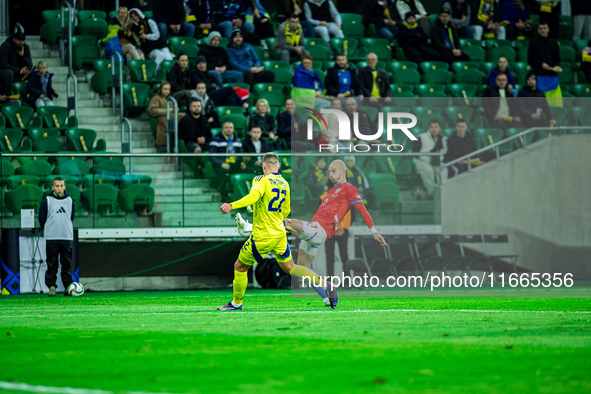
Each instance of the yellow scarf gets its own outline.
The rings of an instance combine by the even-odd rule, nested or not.
[[[412,25],[408,24],[405,20],[403,23],[406,28],[409,29],[416,29],[418,25],[418,23],[414,22],[416,23]]]

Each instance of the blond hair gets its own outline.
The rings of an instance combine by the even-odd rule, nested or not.
[[[267,152],[263,158],[263,163],[267,165],[268,166],[275,168],[279,165],[279,159],[278,155],[274,152]]]

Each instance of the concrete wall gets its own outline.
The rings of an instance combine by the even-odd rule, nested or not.
[[[509,235],[512,251],[520,255],[517,264],[534,272],[571,273],[578,279],[591,279],[591,135],[557,136],[537,143],[525,149],[514,152],[474,170],[471,174],[463,174],[444,183],[441,188],[442,202],[442,232],[448,234],[505,233]]]

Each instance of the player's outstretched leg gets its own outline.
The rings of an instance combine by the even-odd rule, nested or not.
[[[247,274],[250,265],[243,264],[238,258],[235,264],[234,274],[233,289],[234,297],[232,301],[226,305],[218,308],[218,310],[223,311],[228,311],[243,310],[242,302],[247,286],[248,281]]]
[[[235,218],[237,225],[238,235],[243,235],[249,232],[252,232],[252,224],[248,223],[248,221],[242,218],[242,217],[240,213],[236,213]]]
[[[298,265],[294,265],[292,260],[284,263],[279,263],[279,264],[283,271],[293,276],[300,278],[310,278],[311,287],[319,294],[326,306],[330,306],[334,309],[338,303],[338,297],[336,303],[332,302],[327,290],[330,282],[323,283],[322,279],[308,267]],[[334,292],[334,297],[336,297],[336,289]]]

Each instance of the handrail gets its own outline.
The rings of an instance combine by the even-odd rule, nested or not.
[[[174,124],[172,125],[174,136],[174,153],[178,153],[178,103],[174,97],[168,96],[166,100],[166,129],[167,149],[167,153],[170,153],[170,140],[169,133],[171,133],[170,126],[171,128],[170,110],[169,103],[172,102],[174,111]],[[175,170],[178,171],[180,167],[178,156],[175,160]]]
[[[68,74],[72,73],[73,69],[73,65],[72,63],[73,59],[72,48],[72,26],[75,17],[73,12],[73,8],[71,4],[67,1],[62,1],[61,6],[61,34],[60,45],[61,63],[63,67],[65,64],[65,53],[64,42],[65,36],[64,32],[67,31],[68,48],[69,58]],[[68,24],[69,25],[65,26],[65,11],[67,7],[68,13]]]
[[[132,153],[132,124],[130,120],[125,117],[121,117],[121,144],[122,148],[121,149],[122,153]],[[127,124],[129,132],[129,139],[127,143],[125,141],[125,125]],[[130,157],[129,166],[129,173],[133,175],[133,162],[132,157]]]
[[[123,92],[123,59],[120,53],[116,51],[113,51],[111,57],[112,83],[112,87],[111,91],[113,116],[117,115],[116,114],[116,92],[115,90],[118,86],[120,95],[120,108],[121,116],[122,118],[124,113]],[[116,78],[115,67],[115,57],[117,57],[119,62],[119,71],[118,78]]]
[[[77,78],[74,73],[68,73],[66,78],[67,88],[67,101],[68,115],[73,108],[74,112],[74,116],[78,117],[78,106],[77,93],[78,91]],[[70,94],[71,90],[70,89],[70,83],[71,79],[73,81],[74,89],[74,94],[72,97]]]
[[[440,175],[443,170],[461,161],[467,160],[468,168],[468,173],[472,169],[470,157],[476,156],[493,149],[496,151],[496,158],[500,158],[499,146],[515,139],[521,138],[528,134],[532,133],[539,130],[569,130],[573,129],[582,130],[586,130],[591,129],[591,126],[561,126],[557,127],[535,127],[525,130],[524,131],[480,149],[448,162],[442,164],[440,168]],[[522,139],[524,149],[527,145],[527,138]]]

